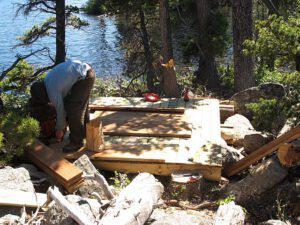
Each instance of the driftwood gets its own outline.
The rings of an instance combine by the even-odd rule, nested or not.
[[[144,224],[151,214],[153,209],[154,205],[156,205],[162,194],[164,189],[161,183],[156,180],[153,175],[146,173],[141,173],[124,189],[120,193],[120,195],[113,200],[101,220],[99,224],[106,225],[116,224],[121,225],[137,225]]]
[[[106,196],[108,200],[110,200],[114,198],[114,196],[104,176],[102,175],[97,171],[95,171],[93,175],[84,175],[83,178],[87,179],[91,179],[97,181],[101,187]]]
[[[236,205],[233,201],[232,201],[228,203],[220,206],[219,207],[216,214],[216,217],[214,225],[244,225],[245,215],[241,206]]]
[[[289,167],[293,166],[300,165],[300,140],[296,140],[298,141],[294,141],[288,144],[282,145],[278,150],[277,155],[279,160],[282,165]]]
[[[67,201],[65,197],[60,193],[57,187],[53,187],[55,188],[49,188],[47,192],[48,197],[53,200],[54,200],[56,204],[60,206],[70,217],[80,225],[90,225],[94,224],[94,221],[91,221],[85,214],[78,210],[75,205],[73,205]]]

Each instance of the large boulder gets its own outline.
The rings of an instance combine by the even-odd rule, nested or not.
[[[181,210],[177,208],[173,207],[169,207],[165,209],[158,208],[154,210],[149,219],[147,220],[146,225],[188,225],[213,225],[214,223],[214,212],[206,210],[201,211],[187,210]]]
[[[222,166],[224,167],[229,164],[236,162],[240,160],[244,157],[239,150],[238,150],[233,147],[227,145],[227,144],[225,145],[221,145],[222,161]]]
[[[94,192],[100,194],[101,199],[107,199],[107,198],[101,187],[98,182],[97,182],[93,180],[85,180],[83,184],[78,190],[77,193],[78,194],[81,196],[86,197],[91,197],[91,194]],[[81,170],[82,170],[84,174],[86,174],[90,175],[94,174],[97,170],[86,155],[83,155],[75,161],[74,164],[75,165]]]
[[[221,129],[221,135],[224,140],[228,143],[235,146],[243,146],[243,144],[244,136],[250,134],[257,133],[250,122],[247,118],[239,114],[235,114],[225,120],[224,125]]]
[[[234,204],[236,203],[232,201],[230,202],[219,206],[219,207],[216,214],[215,223],[214,225],[244,225],[245,218],[245,214],[243,209],[241,206]]]
[[[244,136],[243,144],[245,153],[250,154],[258,149],[262,146],[266,144],[274,139],[274,135],[270,134],[258,132],[256,133],[248,134]]]
[[[6,168],[0,170],[0,189],[18,190],[30,192],[34,192],[35,190],[33,184],[30,179],[30,177],[28,171],[24,168],[19,168],[15,169],[10,167],[4,167]]]
[[[19,168],[15,169],[10,167],[5,167],[4,169],[0,169],[0,189],[17,190],[29,192],[34,192],[35,190],[33,184],[30,179],[30,177],[28,171],[24,168]],[[0,216],[2,220],[10,218],[17,218],[20,214],[20,208],[16,207],[5,206],[1,206],[0,209]],[[14,215],[12,216],[8,216],[8,214]]]
[[[247,109],[246,104],[258,102],[260,98],[269,99],[274,99],[272,98],[280,99],[285,96],[286,93],[283,85],[276,83],[266,83],[258,86],[247,89],[237,93],[232,96],[231,99],[235,101],[235,112],[236,112],[245,116],[248,118],[252,118],[253,114],[251,110]]]
[[[5,215],[1,217],[0,218],[0,224],[17,224],[17,221],[19,221],[20,217],[16,215],[8,214],[6,215]]]

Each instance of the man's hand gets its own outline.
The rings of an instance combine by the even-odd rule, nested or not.
[[[56,130],[56,137],[57,141],[61,142],[64,136],[64,131],[62,130]]]

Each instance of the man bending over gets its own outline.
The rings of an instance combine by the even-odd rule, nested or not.
[[[83,140],[85,136],[85,125],[89,120],[88,101],[95,79],[95,73],[89,64],[76,60],[69,60],[57,65],[49,72],[44,80],[35,82],[31,87],[31,98],[29,101],[29,108],[31,115],[39,121],[41,125],[41,132],[44,137],[49,137],[54,134],[57,140],[61,141],[64,135],[68,123],[70,132],[69,143],[63,147],[63,152],[73,152],[79,150],[83,145]],[[55,132],[51,133],[51,122],[55,121]]]

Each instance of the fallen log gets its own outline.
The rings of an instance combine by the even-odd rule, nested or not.
[[[298,165],[300,165],[300,141],[298,140],[281,146],[278,150],[277,155],[280,162],[283,166],[290,167]]]
[[[55,201],[55,203],[61,207],[70,217],[80,225],[90,225],[94,224],[94,221],[91,221],[86,215],[76,208],[76,206],[69,203],[66,199],[59,191],[57,187],[53,187],[55,188],[49,188],[47,192],[47,197]]]
[[[125,224],[136,225],[144,224],[151,214],[154,206],[157,204],[162,194],[164,189],[162,184],[155,179],[154,176],[148,173],[141,173],[124,189],[120,193],[120,195],[113,200],[102,218],[100,222],[101,225],[108,225],[112,224],[125,225]]]
[[[259,164],[252,170],[250,174],[243,179],[235,183],[230,184],[226,187],[224,197],[226,196],[235,195],[235,201],[239,203],[239,202],[243,202],[251,198],[251,197],[259,195],[266,191],[270,189],[275,185],[282,181],[288,174],[288,169],[281,166],[275,155]]]

